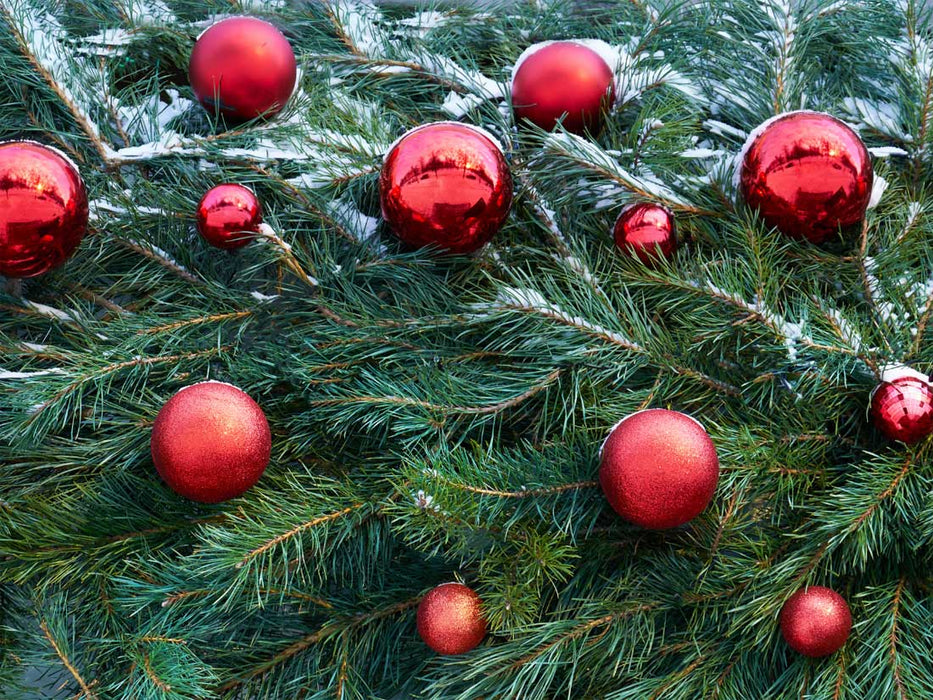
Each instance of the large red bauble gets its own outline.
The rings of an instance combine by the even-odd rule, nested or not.
[[[85,185],[75,165],[58,150],[31,141],[13,141],[0,144],[0,274],[10,277],[23,278],[39,275],[64,262],[75,250],[88,230],[88,200]]]
[[[792,238],[819,243],[835,235],[838,231],[862,222],[872,191],[873,173],[869,153],[857,134],[841,121],[829,115],[813,112],[791,112],[767,122],[750,136],[740,164],[739,181],[742,195],[748,206],[758,209],[764,222]]]
[[[904,376],[880,383],[872,393],[870,413],[875,426],[889,439],[912,444],[933,433],[933,390],[927,382],[915,376]]]
[[[780,625],[783,636],[791,648],[801,654],[811,657],[822,657],[833,653],[842,647],[847,640],[852,624],[850,609],[842,596],[827,587],[811,586],[795,593],[785,602],[780,614]]]
[[[233,249],[241,247],[249,243],[251,237],[243,234],[256,233],[262,220],[260,203],[254,192],[247,187],[237,184],[221,184],[210,189],[202,198],[197,208],[197,228],[202,237],[213,246],[224,249]]]
[[[516,64],[511,82],[511,98],[516,121],[527,119],[542,129],[551,130],[563,116],[563,127],[572,133],[583,134],[586,130],[598,131],[602,125],[604,114],[611,104],[614,89],[612,68],[598,52],[581,43],[570,41],[554,41],[530,46]]]
[[[617,247],[624,252],[639,258],[645,264],[655,263],[659,258],[668,259],[672,257],[677,247],[676,229],[673,213],[665,207],[651,203],[635,203],[624,208],[614,226],[614,239]]]
[[[705,509],[715,493],[719,474],[719,465],[715,446],[703,427],[694,419],[682,413],[663,409],[650,409],[631,414],[616,425],[602,447],[599,475],[600,484],[612,508],[622,517],[633,524],[652,529],[667,529],[686,523]]]
[[[216,503],[241,495],[258,481],[270,460],[271,434],[264,412],[246,393],[231,385],[214,381],[208,381],[186,387],[177,392],[162,408],[156,418],[151,438],[151,452],[155,468],[173,491],[187,498],[206,503]]]
[[[296,83],[297,71],[295,55],[288,41],[277,28],[265,21],[251,17],[231,17],[215,23],[201,34],[194,45],[189,64],[189,80],[197,98],[208,111],[217,110],[226,116],[238,120],[244,120],[273,115],[283,108],[292,94]]]
[[[512,200],[512,181],[508,165],[499,146],[482,130],[457,122],[436,122],[412,129],[400,138],[386,156],[380,176],[380,193],[383,216],[397,236],[406,244],[415,247],[432,245],[452,253],[466,253],[474,251],[490,240],[501,227],[508,215]]]
[[[417,612],[417,627],[419,635],[428,646],[438,653],[448,655],[465,653],[476,647],[484,638],[487,630],[486,622],[481,609],[481,599],[471,588],[459,583],[445,583],[436,587],[426,594],[420,603]]]

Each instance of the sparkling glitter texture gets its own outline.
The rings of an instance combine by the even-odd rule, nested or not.
[[[928,383],[919,378],[911,376],[903,376],[877,386],[872,395],[870,413],[874,425],[889,439],[911,444],[916,443],[933,432],[933,391]]]
[[[627,521],[645,528],[664,529],[684,524],[704,510],[712,499],[718,482],[719,466],[715,446],[703,427],[692,418],[679,412],[662,409],[650,409],[633,414],[616,425],[602,447],[599,482],[612,508]]]
[[[780,625],[782,633],[789,646],[800,654],[811,657],[821,657],[834,653],[845,644],[852,626],[851,613],[845,600],[836,592],[828,588],[817,586],[811,586],[794,593],[787,601],[780,612]]]
[[[614,239],[617,247],[625,253],[637,257],[644,263],[649,265],[661,258],[670,259],[677,249],[677,241],[674,217],[671,211],[665,207],[651,203],[637,203],[624,208],[614,226]]]
[[[216,382],[204,382],[181,389],[161,409],[156,419],[151,438],[151,454],[157,471],[173,491],[187,498],[206,503],[216,503],[241,495],[258,481],[269,461],[271,448],[271,433],[263,411],[247,394],[232,385]]]
[[[447,583],[435,587],[422,599],[417,612],[417,625],[418,633],[426,644],[437,653],[446,655],[466,653],[476,647],[484,638],[487,630],[486,623],[481,610],[481,599],[471,588],[459,583]]]
[[[223,249],[234,249],[246,245],[251,239],[250,233],[255,234],[262,220],[260,203],[255,194],[248,188],[238,184],[221,184],[209,189],[198,205],[197,214],[197,227],[201,236],[211,245]]]

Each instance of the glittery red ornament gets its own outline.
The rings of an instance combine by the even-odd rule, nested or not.
[[[189,64],[189,80],[196,96],[208,111],[218,110],[226,116],[238,120],[244,120],[277,114],[285,106],[295,87],[297,74],[295,55],[288,41],[277,28],[265,21],[251,17],[231,17],[215,23],[201,34],[194,45]]]
[[[551,130],[563,115],[562,125],[570,132],[582,135],[586,130],[594,132],[601,128],[605,113],[611,104],[613,92],[613,71],[605,59],[596,51],[584,44],[572,41],[543,42],[528,48],[516,64],[511,82],[511,98],[516,121],[527,119],[542,129]]]
[[[390,150],[385,159],[380,176],[380,193],[383,216],[397,236],[408,245],[415,247],[433,245],[453,253],[467,253],[478,249],[492,238],[507,218],[512,200],[512,181],[507,163],[499,146],[482,130],[456,122],[438,122],[418,127],[406,133]]]
[[[221,184],[210,189],[202,198],[197,208],[197,228],[202,237],[213,246],[224,249],[233,249],[241,247],[249,243],[251,237],[245,234],[256,233],[261,222],[261,207],[258,199],[253,191],[246,187],[238,184]]]
[[[742,195],[747,205],[758,210],[764,222],[792,238],[819,243],[835,235],[837,231],[860,223],[864,216],[872,191],[873,173],[869,153],[857,134],[841,121],[829,115],[813,112],[791,112],[767,122],[750,136],[741,161],[739,180]]]
[[[465,653],[476,647],[484,638],[487,630],[486,622],[481,609],[481,599],[472,589],[460,583],[446,583],[438,586],[427,593],[420,603],[417,612],[417,627],[419,635],[428,646],[438,653],[448,655]]]
[[[819,586],[810,586],[795,593],[785,602],[780,614],[780,625],[782,633],[789,646],[799,653],[811,657],[822,657],[833,653],[842,647],[847,640],[852,624],[850,609],[843,597],[831,589]]]
[[[677,248],[676,228],[673,213],[668,209],[660,205],[646,202],[629,205],[623,209],[614,226],[614,237],[617,247],[625,253],[638,257],[643,263],[650,264],[661,258],[670,259]]]
[[[622,517],[633,524],[652,529],[667,529],[686,523],[705,509],[714,495],[718,481],[719,467],[715,446],[703,427],[694,419],[682,413],[663,409],[650,409],[631,414],[616,425],[602,447],[599,482],[612,508]]]
[[[271,448],[271,434],[264,412],[246,393],[231,385],[214,381],[208,381],[186,387],[177,392],[161,409],[155,421],[151,438],[151,453],[157,471],[175,492],[187,498],[206,503],[216,503],[241,495],[258,481],[269,461]]]
[[[76,167],[66,156],[56,149],[31,141],[12,141],[0,144],[0,274],[10,277],[25,278],[42,274],[65,261],[74,251],[88,231],[88,199],[84,183]]]
[[[880,383],[872,393],[870,413],[875,426],[889,439],[912,444],[933,433],[933,390],[927,382],[915,376],[904,376]]]

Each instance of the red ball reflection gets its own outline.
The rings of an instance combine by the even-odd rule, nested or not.
[[[197,211],[197,228],[202,237],[213,246],[224,249],[233,249],[241,247],[249,243],[252,237],[246,234],[256,233],[261,222],[261,207],[258,199],[251,189],[238,184],[221,184],[210,189],[200,201]]]
[[[662,257],[666,259],[672,257],[677,247],[677,242],[674,216],[670,210],[660,205],[651,203],[638,203],[625,207],[614,225],[614,240],[619,249],[637,257],[645,264],[652,264]]]
[[[889,439],[911,444],[915,443],[933,432],[933,389],[921,378],[910,376],[901,376],[889,382],[884,382],[877,387],[871,397],[871,415],[874,425]]]

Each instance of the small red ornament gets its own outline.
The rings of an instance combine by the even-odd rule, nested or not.
[[[0,144],[0,274],[10,277],[23,278],[40,275],[61,264],[74,252],[88,229],[88,200],[85,185],[75,165],[62,153],[56,149],[31,141],[13,141]]]
[[[645,528],[664,529],[675,527],[690,521],[707,507],[715,492],[718,481],[719,467],[715,446],[703,427],[694,419],[682,413],[663,409],[649,409],[629,415],[614,427],[602,448],[599,481],[612,508],[627,521]]]
[[[780,614],[780,625],[782,633],[789,646],[800,654],[811,657],[822,657],[833,653],[842,647],[847,640],[852,624],[852,620],[850,610],[844,598],[831,589],[819,586],[810,586],[795,593],[785,602]]]
[[[239,121],[277,114],[285,106],[295,87],[297,74],[296,58],[290,44],[281,32],[270,23],[251,17],[231,17],[215,23],[201,34],[194,45],[189,64],[189,79],[196,97],[209,112],[216,109],[226,116]]]
[[[261,220],[261,207],[258,199],[253,191],[246,187],[238,184],[221,184],[210,189],[202,198],[197,208],[197,227],[200,234],[210,244],[221,249],[236,249],[248,244],[251,238],[244,233],[257,233]]]
[[[872,192],[873,172],[869,153],[857,134],[843,122],[829,115],[815,112],[791,112],[765,123],[749,136],[740,165],[739,182],[742,196],[749,207],[758,209],[764,222],[792,238],[819,243],[835,235],[839,229],[861,223]]]
[[[270,459],[271,435],[268,423],[262,410],[246,393],[231,385],[214,381],[206,381],[186,387],[177,392],[161,409],[155,421],[151,438],[151,454],[156,469],[172,490],[187,498],[205,503],[216,503],[239,496],[255,484],[263,473]]]
[[[889,381],[885,381],[878,385],[872,393],[870,413],[875,426],[889,439],[909,444],[914,444],[933,432],[933,390],[927,382],[917,376],[902,376]]]
[[[466,653],[476,647],[484,638],[487,630],[486,622],[481,609],[481,599],[472,589],[460,583],[445,583],[436,587],[426,594],[420,603],[417,612],[417,625],[418,633],[426,644],[437,653],[449,655]]]
[[[513,71],[511,87],[511,98],[516,121],[527,119],[542,129],[551,130],[563,116],[562,124],[567,131],[582,135],[586,131],[597,132],[602,126],[604,115],[611,104],[614,90],[613,70],[601,54],[582,43],[571,41],[555,41],[536,44],[528,48],[519,59]]]
[[[673,213],[661,205],[646,202],[629,205],[623,209],[614,226],[614,238],[617,247],[624,252],[639,258],[644,264],[652,264],[660,258],[670,259],[677,248],[676,228]]]
[[[436,122],[412,129],[399,139],[386,156],[380,176],[380,193],[383,216],[397,236],[405,243],[414,247],[433,245],[452,253],[468,253],[476,250],[490,240],[501,227],[508,215],[512,199],[512,181],[507,162],[499,146],[483,130],[456,122]]]

